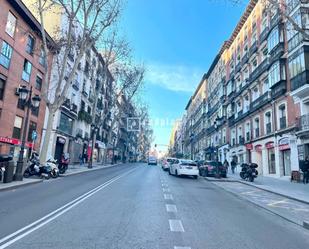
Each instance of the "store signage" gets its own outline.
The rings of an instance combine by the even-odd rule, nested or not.
[[[279,150],[286,150],[290,149],[289,142],[289,138],[285,137],[287,138],[284,138],[280,139],[278,143],[279,145]]]
[[[252,150],[253,149],[253,145],[250,143],[248,144],[246,144],[246,149],[248,150]]]
[[[271,149],[274,148],[274,142],[267,142],[269,143],[265,143],[267,144],[265,145],[267,149]]]
[[[19,139],[4,137],[0,136],[0,143],[5,143],[13,145],[19,146],[21,145],[21,141]],[[26,142],[25,145],[27,147],[31,148],[33,147],[33,143]]]

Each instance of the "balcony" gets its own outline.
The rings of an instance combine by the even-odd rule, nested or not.
[[[260,35],[260,39],[259,37],[260,41],[260,44],[265,40],[267,39],[269,32],[269,27],[268,27],[264,28],[264,29]]]
[[[277,12],[270,21],[270,29],[277,25],[278,24],[280,20],[280,16],[278,10]]]
[[[298,133],[303,133],[308,136],[309,128],[309,114],[304,114],[306,115],[303,115],[299,118],[298,123]]]
[[[75,79],[72,85],[73,89],[75,89],[77,92],[79,89],[79,82],[76,80]]]
[[[71,111],[76,114],[77,114],[77,105],[76,104],[72,104],[71,107]]]
[[[266,134],[270,134],[271,132],[271,123],[267,123],[266,126]]]
[[[280,81],[271,87],[272,88],[271,93],[271,97],[274,99],[283,95],[286,91],[286,80],[282,80]]]
[[[257,50],[258,48],[258,44],[256,40],[251,46],[249,50],[250,56],[254,54]]]
[[[285,43],[281,42],[279,43],[270,51],[268,53],[270,57],[269,60],[269,64],[273,64],[273,63],[281,58],[284,53],[284,44]]]
[[[267,92],[261,96],[254,101],[250,104],[250,113],[253,113],[254,112],[263,106],[271,101],[271,97],[269,93]]]
[[[261,64],[257,66],[259,67],[256,67],[254,71],[250,74],[249,81],[252,82],[256,80],[263,72],[267,70],[269,63],[268,64],[268,59],[264,59]]]
[[[71,108],[70,99],[67,98],[62,105],[62,106],[68,108],[66,109],[70,109]]]
[[[287,126],[286,121],[286,117],[281,117],[279,120],[280,125],[280,129],[285,129]]]
[[[292,91],[291,95],[299,98],[302,99],[308,96],[309,94],[309,70],[307,70],[299,74],[291,79],[291,91]]]
[[[255,138],[258,138],[260,135],[259,128],[255,128]]]
[[[243,55],[241,62],[242,66],[243,66],[248,62],[249,58],[249,54],[247,53]]]

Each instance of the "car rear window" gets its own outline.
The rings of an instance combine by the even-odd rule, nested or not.
[[[193,162],[182,162],[181,165],[190,166],[197,166],[197,164]]]

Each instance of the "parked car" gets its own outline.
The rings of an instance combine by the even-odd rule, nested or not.
[[[215,176],[218,174],[220,176],[225,178],[227,175],[227,170],[225,166],[220,162],[212,161],[205,161],[204,164],[199,167],[199,174],[202,176],[207,176],[205,177],[211,176]]]
[[[198,168],[197,163],[191,160],[183,159],[177,159],[173,161],[169,168],[169,174],[175,175],[178,176],[185,175],[192,176],[196,179],[198,178],[199,172]]]
[[[162,159],[161,165],[162,169],[166,171],[169,170],[170,165],[177,159],[175,158],[171,158],[170,157]]]
[[[148,159],[148,165],[157,165],[157,158],[154,156],[149,156]]]

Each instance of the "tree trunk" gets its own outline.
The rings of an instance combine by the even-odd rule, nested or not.
[[[45,135],[43,139],[43,144],[41,149],[40,158],[41,163],[43,163],[47,161],[47,155],[50,143],[50,140],[53,126],[55,113],[52,109],[50,107],[47,121],[47,125]]]

